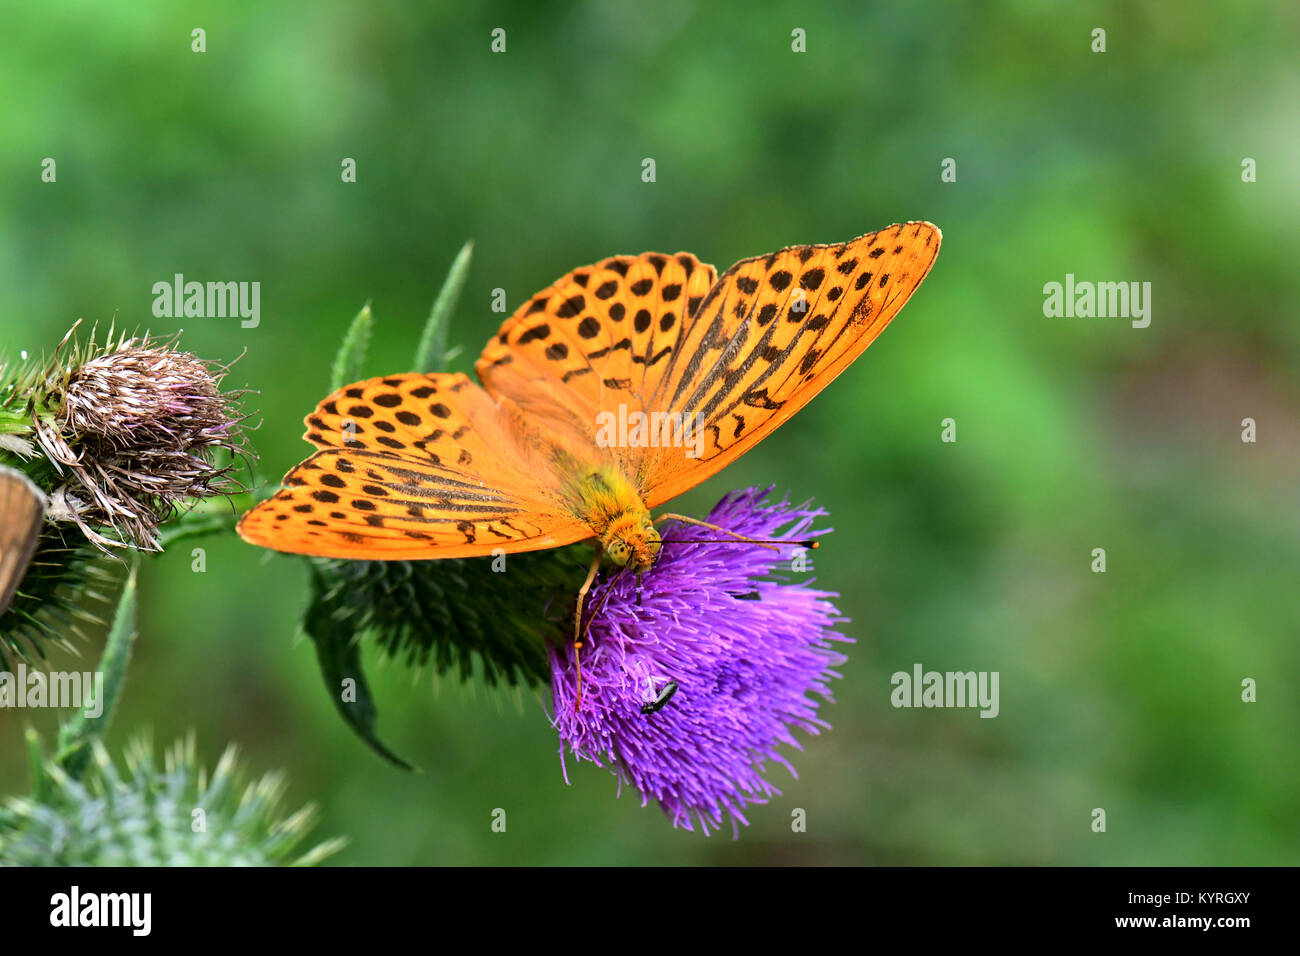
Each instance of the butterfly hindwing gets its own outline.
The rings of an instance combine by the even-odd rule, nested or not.
[[[648,448],[641,469],[642,493],[650,507],[670,499],[710,477],[764,438],[810,400],[862,353],[897,313],[930,270],[942,241],[940,231],[929,223],[909,221],[841,244],[791,247],[768,255],[742,260],[724,273],[692,314],[649,403],[653,408],[687,417],[703,431],[695,447]]]
[[[21,471],[5,466],[0,466],[0,574],[0,615],[7,610],[30,565],[38,544],[47,504],[44,493]]]
[[[556,547],[586,538],[591,532],[555,498],[538,491],[537,464],[528,461],[505,410],[463,375],[410,375],[391,376],[355,383],[328,396],[307,419],[307,438],[321,450],[285,475],[282,490],[244,516],[238,528],[244,540],[285,551],[329,557],[372,559],[459,557]]]

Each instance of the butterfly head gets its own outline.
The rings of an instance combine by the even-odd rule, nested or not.
[[[611,522],[602,538],[602,549],[617,566],[630,568],[638,572],[649,569],[656,562],[661,546],[660,534],[651,522],[647,514],[639,515],[628,515],[621,519]]]

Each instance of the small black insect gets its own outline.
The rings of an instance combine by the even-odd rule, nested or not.
[[[669,681],[663,688],[654,700],[643,703],[641,707],[641,713],[644,715],[649,715],[658,711],[665,706],[674,695],[679,687],[676,681]]]

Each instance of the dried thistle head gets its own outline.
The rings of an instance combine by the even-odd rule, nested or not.
[[[64,389],[60,421],[63,430],[129,449],[218,446],[226,442],[234,426],[218,384],[223,371],[190,354],[176,350],[171,344],[132,339],[122,343],[117,349],[95,357],[73,370]]]
[[[157,550],[159,525],[188,502],[244,490],[231,474],[239,458],[248,456],[241,427],[244,417],[236,408],[241,392],[221,392],[221,382],[228,369],[177,349],[175,337],[162,340],[121,335],[114,343],[111,331],[106,345],[74,345],[61,360],[58,352],[33,390],[32,413],[36,441],[64,480],[52,493],[51,518],[75,522],[90,540],[103,547],[126,544],[145,550]],[[113,538],[100,532],[110,528]]]

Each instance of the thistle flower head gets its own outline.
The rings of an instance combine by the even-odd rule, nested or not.
[[[795,729],[814,734],[829,726],[819,717],[817,696],[830,700],[828,682],[844,659],[832,643],[849,640],[832,631],[843,620],[828,594],[797,580],[801,549],[792,544],[773,550],[749,543],[686,543],[719,540],[719,533],[702,527],[669,523],[663,528],[664,547],[656,564],[638,581],[632,573],[605,575],[588,596],[589,607],[596,609],[581,657],[582,701],[575,710],[577,674],[571,645],[552,647],[554,721],[564,750],[608,768],[642,792],[643,804],[655,798],[676,826],[708,832],[729,815],[734,823],[747,823],[743,808],[780,792],[765,777],[767,760],[795,770],[777,749],[782,743],[800,749]],[[763,502],[769,491],[751,489],[724,497],[707,521],[749,538],[801,541],[827,531],[812,529],[822,510]],[[671,680],[678,690],[659,710],[643,714],[643,705],[659,698]]]
[[[315,563],[313,595],[308,610],[311,635],[318,640],[328,636],[352,646],[362,639],[379,644],[385,655],[417,668],[430,667],[435,674],[453,673],[467,680],[478,666],[487,685],[535,685],[550,679],[542,634],[558,633],[572,618],[562,619],[553,594],[572,595],[581,584],[585,559],[573,549],[556,549],[511,556],[510,587],[500,587],[502,575],[494,572],[491,559],[445,559],[438,561],[373,561],[318,559]]]
[[[227,370],[175,348],[175,340],[120,336],[114,343],[111,332],[107,344],[72,348],[65,358],[56,357],[33,390],[32,408],[36,442],[65,481],[52,492],[51,518],[75,522],[89,539],[102,547],[125,543],[141,549],[158,550],[158,526],[186,502],[242,490],[230,475],[237,458],[249,454],[243,443],[240,415],[233,409],[237,394],[221,392],[220,382]],[[97,531],[106,526],[116,533],[116,540]]]

